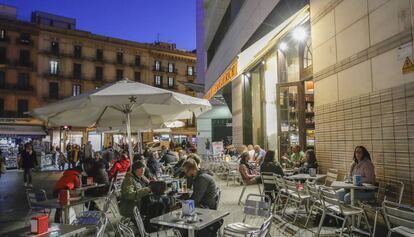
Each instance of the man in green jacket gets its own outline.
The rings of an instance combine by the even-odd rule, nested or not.
[[[150,194],[151,192],[150,188],[147,185],[143,178],[143,176],[145,169],[145,165],[140,161],[136,161],[132,166],[132,171],[129,173],[127,173],[121,187],[121,196],[119,208],[120,210],[120,214],[125,217],[133,218],[133,207],[137,205],[140,209],[141,203],[141,199],[145,196]]]

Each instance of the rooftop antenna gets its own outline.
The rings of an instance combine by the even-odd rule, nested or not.
[[[160,33],[157,33],[157,43],[161,42],[160,41],[159,39],[160,37]]]

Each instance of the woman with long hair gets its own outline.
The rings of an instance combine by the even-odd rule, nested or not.
[[[316,155],[313,149],[308,149],[305,153],[305,155],[303,161],[301,161],[301,165],[299,169],[299,173],[308,173],[310,168],[316,169],[318,168],[318,164],[317,162]]]
[[[376,184],[375,168],[371,160],[371,156],[367,149],[363,146],[357,146],[354,151],[353,162],[350,169],[349,176],[352,177],[358,175],[362,177],[362,183]],[[355,200],[371,200],[375,198],[375,191],[365,190],[355,190],[354,195],[355,193]],[[350,203],[350,197],[349,190],[345,189],[341,189],[341,190],[337,192],[338,198],[348,204]]]

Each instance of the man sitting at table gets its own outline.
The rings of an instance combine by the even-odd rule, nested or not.
[[[301,163],[304,159],[304,153],[305,152],[301,151],[301,146],[299,145],[294,145],[292,148],[292,153],[289,158],[285,156],[282,156],[281,159],[290,167],[300,167]]]
[[[194,200],[195,206],[200,208],[217,209],[216,196],[217,191],[217,187],[215,182],[213,178],[208,173],[201,172],[196,162],[189,157],[183,165],[184,171],[186,176],[193,178],[193,193],[189,199]],[[199,231],[197,231],[196,236],[205,237],[213,236],[217,236],[217,232],[220,228],[223,223],[222,220],[214,223]]]
[[[177,162],[178,157],[176,152],[173,151],[169,149],[161,158],[159,162],[165,165],[165,166],[171,163],[176,162]]]
[[[141,204],[141,199],[152,191],[150,188],[146,187],[147,185],[143,178],[145,166],[141,161],[136,161],[132,166],[132,171],[127,173],[121,187],[121,195],[119,209],[122,216],[133,219],[134,218],[133,211],[133,207],[137,205],[140,210]]]
[[[56,199],[57,198],[60,191],[65,190],[70,190],[70,191],[80,187],[81,186],[81,182],[80,178],[82,171],[82,167],[78,166],[76,167],[68,170],[64,172],[60,179],[58,180],[53,189],[53,195]],[[61,208],[57,208],[55,214],[54,222],[59,223],[61,223],[61,216],[62,210]]]

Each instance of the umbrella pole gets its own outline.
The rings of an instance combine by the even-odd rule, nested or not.
[[[128,145],[129,154],[131,163],[130,168],[130,169],[132,172],[133,157],[132,141],[131,134],[130,117],[130,112],[127,112],[126,114],[127,120],[127,124],[126,122],[127,127],[127,131]]]

